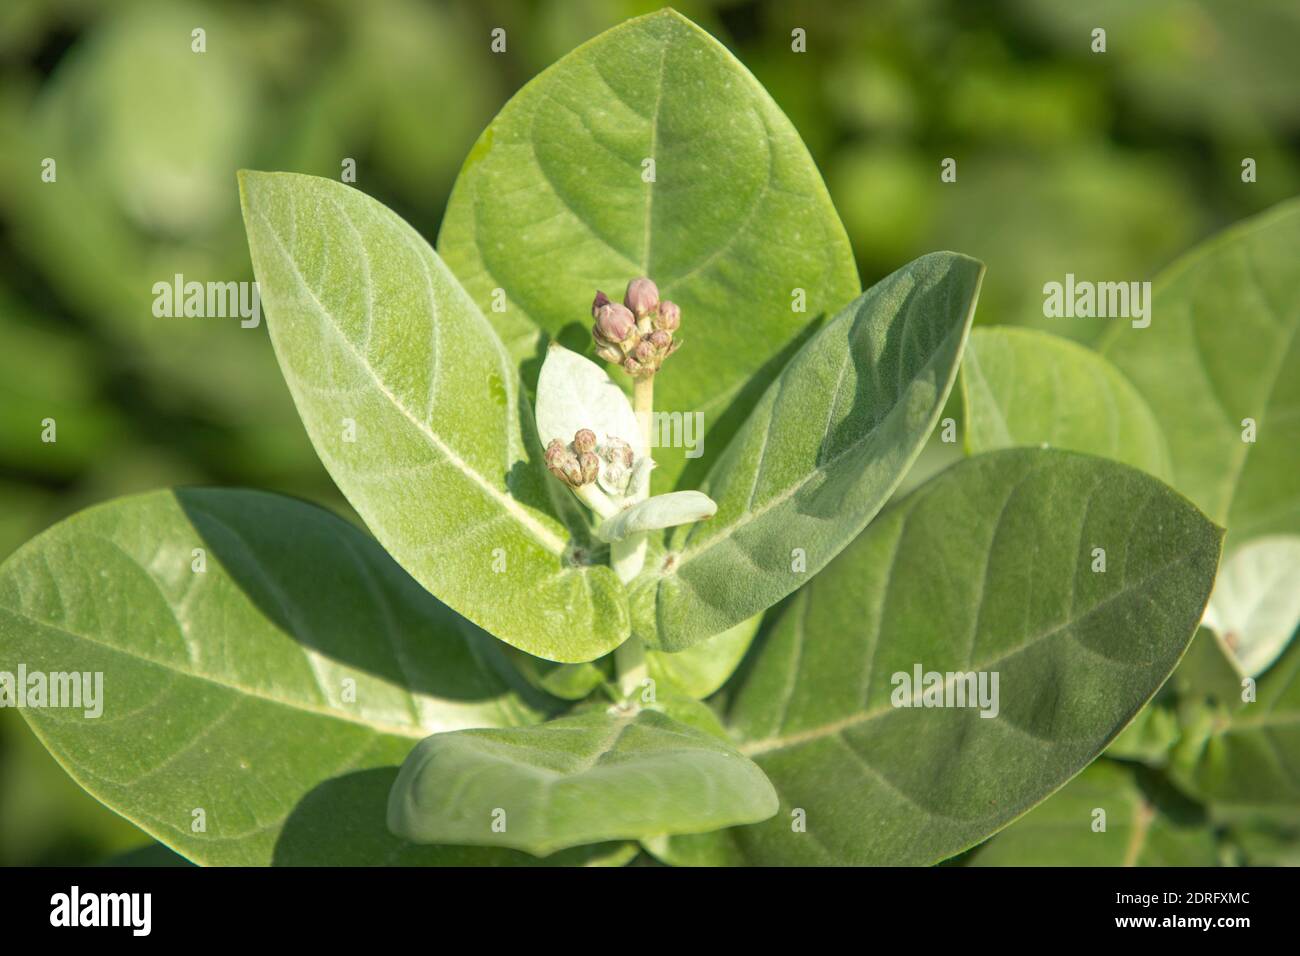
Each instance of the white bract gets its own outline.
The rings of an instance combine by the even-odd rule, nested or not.
[[[598,472],[582,472],[563,448],[554,450],[559,459],[568,459],[570,472],[548,460],[548,465],[602,521],[596,531],[597,537],[611,545],[611,563],[624,583],[631,581],[644,567],[647,533],[711,517],[717,512],[717,503],[699,491],[684,491],[648,498],[649,475],[654,466],[645,434],[626,395],[600,366],[557,344],[550,345],[539,377],[536,408],[537,429],[543,446],[558,442],[580,455],[585,448],[599,460]],[[595,447],[575,445],[577,435],[589,431],[595,435]]]
[[[1202,623],[1215,632],[1229,650],[1244,675],[1253,677],[1262,674],[1281,654],[1300,625],[1300,536],[1275,535],[1253,540],[1232,554],[1221,566]]]
[[[569,444],[580,429],[589,429],[596,433],[598,443],[604,446],[611,437],[627,442],[632,448],[635,458],[648,456],[632,406],[625,393],[599,365],[553,342],[549,348],[540,373],[537,390],[536,417],[538,432],[543,447],[556,439]]]

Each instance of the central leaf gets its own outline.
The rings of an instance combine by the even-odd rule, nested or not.
[[[475,144],[456,184],[439,239],[439,251],[501,334],[516,360],[525,361],[525,382],[535,381],[543,335],[589,351],[589,305],[598,287],[614,296],[637,274],[654,278],[663,297],[681,305],[683,346],[656,385],[657,409],[676,415],[703,414],[707,450],[722,448],[757,396],[744,388],[761,369],[757,390],[780,368],[782,354],[811,320],[840,308],[860,291],[848,239],[812,160],[793,126],[754,77],[715,39],[674,12],[664,11],[619,25],[569,54],[521,89]],[[658,449],[655,490],[671,489],[689,460],[683,447]]]

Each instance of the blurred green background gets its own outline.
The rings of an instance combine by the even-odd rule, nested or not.
[[[627,0],[156,2],[121,0],[6,0],[0,7],[0,557],[70,512],[112,496],[175,484],[254,485],[306,497],[346,511],[299,425],[263,328],[242,329],[237,319],[154,318],[152,285],[179,273],[200,281],[251,280],[233,172],[242,166],[338,176],[345,157],[357,161],[357,186],[396,209],[432,240],[460,162],[485,124],[520,85],[568,50],[611,25],[661,5]],[[818,2],[683,2],[676,5],[735,51],[791,117],[821,168],[852,239],[865,286],[921,253],[947,247],[979,257],[989,265],[977,321],[1042,325],[1042,283],[1064,276],[1145,279],[1190,245],[1225,225],[1300,192],[1300,4],[1293,0],[1097,0],[1083,5],[1053,0],[825,0]],[[73,785],[11,710],[0,710],[0,865],[97,863],[151,841]],[[1086,320],[1054,321],[1052,331],[1088,340],[1100,330]],[[940,183],[942,158],[958,160],[957,183]],[[1258,161],[1258,183],[1241,183],[1241,160]],[[507,30],[507,53],[490,52],[490,31]],[[1094,27],[1107,29],[1107,53],[1090,51]],[[58,442],[39,440],[44,418],[57,420]],[[807,53],[791,52],[791,30],[806,30]],[[206,30],[206,53],[189,49],[195,27]],[[42,182],[41,162],[57,162],[57,182]]]

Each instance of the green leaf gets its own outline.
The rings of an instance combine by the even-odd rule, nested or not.
[[[1109,457],[1165,479],[1169,469],[1165,440],[1148,406],[1133,386],[1102,355],[1068,340],[1033,330],[1016,328],[986,328],[973,330],[963,358],[961,377],[966,419],[966,443],[969,452],[976,453],[1017,446],[1051,446]]]
[[[798,593],[748,662],[728,715],[730,728],[778,789],[782,809],[772,821],[734,835],[750,863],[931,864],[950,857],[990,835],[1049,795],[1091,761],[1163,683],[1188,645],[1212,586],[1221,534],[1185,500],[1146,474],[1110,461],[1058,450],[1014,449],[966,459],[926,483],[878,518],[835,562]],[[901,677],[919,668],[943,674],[945,691],[967,683],[954,674],[998,673],[998,715],[985,719],[975,707],[897,707]],[[1107,572],[1092,573],[1092,548],[1106,548]],[[805,813],[806,833],[792,830],[793,813]]]
[[[510,659],[521,674],[531,685],[561,700],[577,701],[585,698],[604,683],[612,679],[612,657],[605,657],[598,661],[575,664],[561,664],[534,657],[511,647],[508,653]]]
[[[1300,672],[1300,642],[1293,640],[1281,658],[1258,680],[1255,702],[1238,703],[1236,711],[1220,711],[1187,739],[1174,756],[1174,767],[1179,781],[1198,798],[1213,803],[1217,813],[1229,815],[1253,811],[1292,812],[1300,805]]]
[[[1105,761],[1096,761],[1054,795],[976,850],[969,866],[1210,866],[1219,862],[1213,830],[1189,808],[1170,800],[1168,805],[1144,790],[1133,771]],[[1097,811],[1104,811],[1104,830],[1095,829],[1101,821]]]
[[[438,242],[439,251],[501,334],[516,361],[540,354],[539,333],[590,352],[590,303],[598,288],[619,299],[628,280],[644,275],[657,281],[662,296],[682,306],[681,347],[655,381],[658,410],[703,414],[708,444],[720,450],[809,323],[838,309],[860,292],[852,251],[817,169],[794,128],[757,80],[717,41],[675,12],[667,10],[621,24],[578,48],[532,80],[505,106],[472,149],[454,188]],[[682,448],[660,448],[655,491],[674,488],[687,461]],[[491,309],[498,288],[508,301],[504,313]],[[644,181],[647,159],[654,163],[654,182]],[[806,311],[795,311],[801,289]]]
[[[670,539],[671,553],[635,585],[632,599],[635,632],[654,648],[679,651],[761,612],[803,584],[852,540],[885,503],[922,448],[939,415],[952,384],[974,310],[983,269],[979,262],[953,253],[937,253],[920,258],[889,276],[848,306],[805,345],[770,386],[740,431],[712,468],[703,489],[719,504],[713,520],[682,529]]]
[[[1295,450],[1300,444],[1300,270],[1294,250],[1300,245],[1300,201],[1292,201],[1233,227],[1192,251],[1155,279],[1150,327],[1136,329],[1118,322],[1105,341],[1104,352],[1144,396],[1168,441],[1174,486],[1191,498],[1211,519],[1228,528],[1233,542],[1269,533],[1300,533],[1300,485],[1295,480]],[[1243,420],[1256,422],[1255,442],[1243,441]]]
[[[686,650],[674,653],[649,650],[646,654],[649,675],[658,683],[672,687],[691,697],[702,699],[717,691],[738,667],[752,643],[762,622],[763,615],[759,614]]]
[[[515,690],[499,644],[436,602],[367,536],[323,510],[289,498],[251,491],[181,490],[121,499],[81,512],[34,539],[0,567],[0,672],[103,672],[102,717],[86,717],[83,710],[28,707],[21,713],[53,756],[91,794],[191,861],[217,865],[529,862],[518,854],[414,847],[393,838],[384,827],[383,802],[399,765],[415,742],[434,732],[536,721],[541,715]],[[206,830],[196,831],[194,810],[202,810]],[[202,549],[203,572],[196,572],[194,549]]]
[[[1120,759],[1140,762],[1153,766],[1164,766],[1171,750],[1179,740],[1180,730],[1176,711],[1171,703],[1162,700],[1163,694],[1158,694],[1132,721],[1106,749],[1106,756]]]
[[[1170,683],[1184,708],[1190,704],[1195,707],[1218,706],[1234,709],[1241,704],[1242,675],[1230,649],[1218,635],[1209,628],[1200,627],[1195,635],[1186,654],[1180,662]]]
[[[651,710],[626,715],[601,710],[575,715],[527,728],[463,731],[432,736],[420,743],[403,766],[390,797],[388,823],[394,832],[417,842],[514,847],[538,855],[598,841],[698,832],[763,820],[776,811],[776,796],[760,769],[718,738]]]
[[[610,567],[568,560],[569,531],[555,515],[569,502],[567,492],[545,472],[530,410],[518,387],[517,374],[495,334],[456,280],[418,234],[384,206],[343,184],[306,175],[241,173],[241,191],[249,243],[278,360],[313,444],[339,487],[392,557],[438,598],[499,638],[537,656],[570,663],[594,659],[622,643],[630,629],[622,586]]]
[[[1267,670],[1281,654],[1300,626],[1300,536],[1273,535],[1253,540],[1235,552],[1222,565],[1206,611],[1204,624],[1220,637],[1243,674],[1255,677]]]

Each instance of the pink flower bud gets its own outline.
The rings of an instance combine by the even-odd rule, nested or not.
[[[594,339],[603,344],[620,345],[636,330],[635,318],[628,309],[615,303],[606,303],[599,309],[593,331]]]
[[[574,450],[580,454],[594,451],[597,443],[597,438],[594,432],[589,429],[580,429],[575,435],[573,442]]]
[[[610,300],[604,292],[598,290],[593,301],[591,310],[593,318],[597,317],[602,306],[610,304]]]
[[[676,331],[680,324],[680,307],[675,303],[666,300],[660,304],[657,316],[654,322],[655,328],[669,332]]]
[[[600,459],[594,451],[585,451],[579,455],[579,460],[581,484],[587,484],[596,480],[599,474],[600,464]]]
[[[654,312],[659,307],[659,296],[656,284],[648,278],[638,278],[631,281],[628,286],[623,303],[639,318]]]

